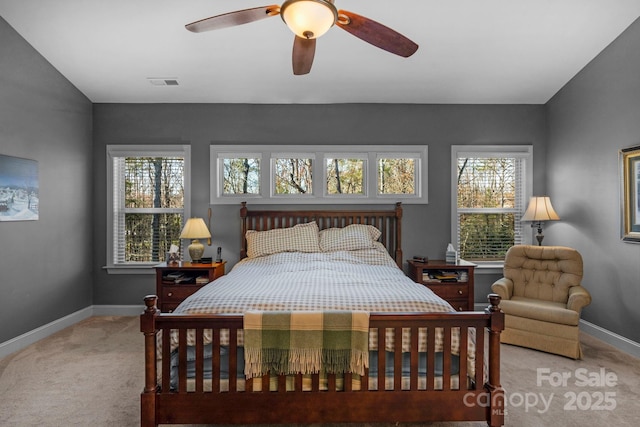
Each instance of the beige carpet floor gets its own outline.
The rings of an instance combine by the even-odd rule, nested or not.
[[[92,317],[0,360],[0,426],[104,426],[123,427],[139,425],[139,395],[143,386],[143,337],[139,331],[138,317]],[[567,427],[614,426],[637,426],[640,413],[640,360],[622,352],[590,336],[582,335],[584,359],[580,361],[508,345],[502,345],[502,384],[506,391],[507,401],[506,425],[521,427],[563,426]],[[485,423],[431,423],[423,426],[438,427],[481,427]]]

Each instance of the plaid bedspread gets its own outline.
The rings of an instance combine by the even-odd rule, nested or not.
[[[448,312],[455,311],[449,304],[426,287],[414,282],[400,270],[381,244],[377,249],[320,253],[282,253],[256,258],[247,258],[235,265],[231,272],[206,286],[183,301],[174,313],[203,314],[223,313],[242,314],[248,311],[345,311],[358,310],[370,312]],[[426,351],[426,335],[421,333],[419,343],[420,351]],[[390,335],[386,341],[387,349],[393,351],[395,337]],[[377,337],[371,334],[369,348],[377,349]],[[442,338],[440,333],[435,339],[437,348],[441,348]],[[455,352],[458,346],[457,337],[453,337],[452,345]],[[238,344],[243,345],[243,332],[239,331]],[[403,346],[405,351],[409,350],[408,335]],[[172,340],[172,347],[177,345],[177,334]],[[222,334],[221,341],[226,342],[227,336]]]
[[[245,363],[244,371],[246,378],[258,377],[269,373],[284,374],[340,373],[349,372],[363,375],[368,365],[368,353],[369,313],[364,311],[349,311],[277,312],[249,311],[244,314],[244,341]]]
[[[365,311],[370,313],[379,312],[448,312],[455,311],[446,301],[436,295],[425,286],[415,283],[400,270],[383,247],[373,249],[319,253],[282,253],[255,258],[247,258],[237,263],[230,272],[204,287],[186,299],[174,312],[182,314],[205,314],[224,313],[243,314],[250,311]],[[402,329],[402,351],[410,351],[410,329]],[[473,356],[475,352],[475,340],[470,333],[469,348],[469,372],[473,371]],[[427,333],[420,327],[418,351],[426,351]],[[459,354],[459,334],[455,329],[451,339],[452,353]],[[389,329],[385,342],[387,351],[393,351],[396,337]],[[443,333],[438,329],[435,338],[436,351],[441,351],[443,346]],[[376,333],[369,333],[369,350],[378,349]],[[178,334],[171,334],[171,349],[178,347]],[[244,345],[244,331],[240,330],[237,335],[238,345]],[[228,343],[228,333],[222,332],[220,338],[222,344]],[[195,341],[193,334],[188,334],[187,344],[194,345]],[[205,344],[211,341],[212,335],[205,331]]]

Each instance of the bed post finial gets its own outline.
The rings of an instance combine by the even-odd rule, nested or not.
[[[501,301],[501,297],[497,294],[495,293],[491,293],[489,294],[488,295],[488,301],[490,302],[490,306],[487,307],[490,312],[496,312],[500,311],[500,309],[499,305]]]
[[[158,309],[156,308],[157,296],[155,295],[148,295],[144,297],[145,308],[145,313],[154,313]]]

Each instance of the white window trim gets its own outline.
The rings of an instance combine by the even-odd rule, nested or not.
[[[210,145],[210,204],[236,204],[248,200],[255,200],[261,204],[315,204],[329,202],[333,204],[386,204],[391,200],[409,204],[428,204],[428,170],[428,147],[424,145],[320,145],[307,146],[277,145]],[[326,176],[325,160],[339,155],[365,159],[365,194],[347,195],[328,195],[325,188]],[[273,159],[277,157],[290,157],[299,158],[314,158],[312,171],[314,179],[312,194],[290,195],[274,195]],[[416,158],[416,194],[377,194],[377,159],[381,157]],[[248,157],[260,159],[260,194],[222,195],[223,174],[222,159],[226,157]]]
[[[457,159],[460,157],[478,157],[484,154],[488,156],[518,157],[526,159],[525,161],[522,186],[524,209],[533,192],[533,145],[452,145],[451,150],[451,242],[457,242]],[[479,269],[486,269],[501,273],[504,263],[499,261],[473,261],[477,264]],[[530,235],[531,243],[533,238]],[[525,236],[522,241],[526,241]]]
[[[109,274],[156,274],[151,267],[157,262],[144,263],[116,264],[113,257],[114,234],[113,224],[114,216],[113,210],[114,206],[114,158],[135,156],[154,157],[184,157],[184,218],[190,218],[191,194],[191,147],[187,145],[106,145],[107,163],[107,239],[106,264],[103,268],[107,270]]]

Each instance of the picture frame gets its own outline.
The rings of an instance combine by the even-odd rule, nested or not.
[[[619,153],[620,162],[621,188],[621,238],[624,242],[633,243],[640,243],[640,145],[621,149]]]
[[[35,160],[27,159],[0,154],[0,222],[7,221],[31,221],[39,219],[39,191],[38,162]]]

